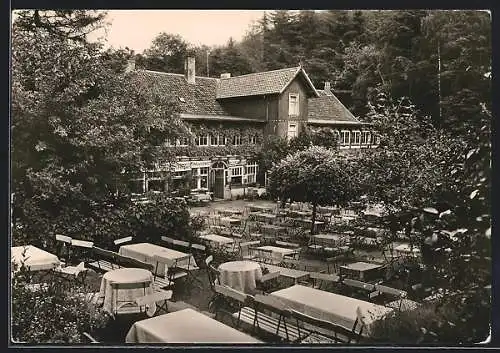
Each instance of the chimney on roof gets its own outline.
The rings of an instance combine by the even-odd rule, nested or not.
[[[232,77],[231,76],[231,74],[229,73],[222,73],[220,76],[221,79],[228,78]]]
[[[130,72],[135,70],[136,64],[135,59],[135,55],[127,60],[127,62],[125,70],[126,73]]]
[[[193,56],[188,56],[185,61],[185,75],[187,82],[191,84],[195,84],[195,57]]]
[[[325,91],[330,92],[331,90],[331,83],[328,81],[326,81],[324,85],[324,89]]]

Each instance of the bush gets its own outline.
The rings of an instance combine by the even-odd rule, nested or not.
[[[97,331],[106,326],[109,320],[109,316],[88,302],[73,289],[69,289],[57,281],[51,281],[45,286],[41,286],[37,289],[30,289],[26,280],[26,273],[22,269],[13,276],[11,297],[12,309],[12,338],[13,342],[32,343],[83,343],[82,333],[87,332],[98,337]]]
[[[486,339],[489,333],[491,302],[489,293],[484,290],[479,290],[475,293],[458,293],[444,296],[439,302],[425,303],[415,310],[402,312],[395,311],[384,318],[375,322],[371,328],[371,339],[376,343],[407,344],[443,344],[452,345],[477,343]]]

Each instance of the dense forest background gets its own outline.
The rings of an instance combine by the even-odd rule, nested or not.
[[[419,111],[431,117],[436,126],[466,132],[469,124],[470,109],[479,109],[479,103],[490,105],[491,45],[491,15],[484,11],[459,11],[413,10],[403,11],[361,10],[296,11],[280,10],[267,13],[250,27],[245,37],[239,42],[230,38],[226,45],[214,47],[192,45],[176,34],[161,33],[154,39],[150,47],[142,53],[135,54],[139,68],[178,73],[184,73],[184,56],[189,52],[195,54],[197,61],[196,73],[200,76],[219,77],[220,73],[228,72],[235,76],[249,73],[302,65],[317,88],[323,88],[325,80],[331,82],[333,92],[362,120],[368,112],[371,95],[382,90],[392,98],[409,97]]]

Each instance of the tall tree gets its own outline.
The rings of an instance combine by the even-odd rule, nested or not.
[[[163,139],[185,131],[177,112],[176,103],[142,81],[134,74],[117,72],[116,60],[121,55],[115,55],[112,62],[108,61],[110,54],[103,55],[98,46],[82,41],[75,42],[53,33],[43,27],[29,32],[14,22],[12,36],[12,190],[15,194],[13,215],[22,226],[14,229],[14,240],[23,242],[24,237],[35,245],[42,244],[52,231],[67,231],[72,234],[85,229],[92,225],[87,216],[95,210],[120,201],[117,191],[125,189],[130,176],[126,172],[133,172],[150,167],[161,157],[169,156],[166,148],[147,131],[153,129],[164,132]]]
[[[162,32],[155,37],[150,47],[144,51],[144,60],[145,68],[151,70],[178,73],[184,73],[184,65],[185,59],[188,49],[188,43],[179,35],[168,34],[164,32]]]
[[[268,189],[272,197],[278,197],[282,200],[287,200],[311,203],[313,208],[311,223],[311,234],[315,233],[316,210],[318,205],[323,206],[336,204],[343,205],[358,198],[360,189],[358,183],[356,163],[338,155],[338,151],[316,146],[312,146],[308,148],[289,155],[271,169]]]

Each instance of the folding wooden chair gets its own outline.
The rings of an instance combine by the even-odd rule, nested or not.
[[[124,314],[132,314],[141,313],[142,309],[137,303],[135,299],[120,299],[120,290],[127,290],[142,289],[143,293],[143,296],[146,296],[147,288],[149,288],[151,284],[151,281],[142,281],[144,282],[132,283],[126,283],[112,282],[111,285],[113,292],[112,314],[115,319],[117,315]],[[156,307],[154,305],[154,311],[156,311]]]
[[[334,274],[321,273],[317,272],[310,272],[309,278],[312,279],[313,283],[313,287],[321,290],[325,286],[329,284],[335,284],[339,283],[340,279],[340,277]]]
[[[278,285],[278,279],[280,275],[280,271],[273,271],[275,272],[270,272],[262,276],[260,280],[256,281],[257,287],[257,289],[261,290],[262,292],[267,293],[271,292],[277,289]]]
[[[214,289],[218,296],[215,300],[216,306],[215,310],[216,318],[217,319],[219,311],[228,314],[232,319],[233,317],[234,310],[237,310],[238,314],[236,325],[238,329],[240,322],[241,310],[246,302],[247,296],[245,293],[236,290],[228,286],[216,284],[214,284]]]
[[[58,242],[59,244],[57,247],[57,254],[59,258],[65,262],[70,262],[71,253],[71,249],[70,248],[72,239],[71,237],[59,234],[55,234],[56,246]],[[65,252],[66,254],[63,253]]]
[[[158,290],[154,292],[154,293],[139,297],[135,299],[136,304],[141,308],[145,307],[145,311],[148,317],[153,317],[157,313],[163,310],[168,314],[168,300],[172,299],[173,291],[171,290]]]
[[[78,259],[81,261],[88,263],[90,258],[90,252],[94,245],[94,242],[75,239],[71,239],[71,245],[74,249],[78,251]]]

